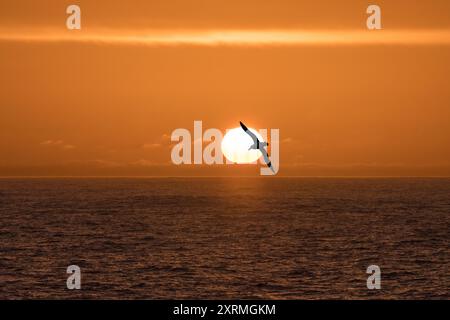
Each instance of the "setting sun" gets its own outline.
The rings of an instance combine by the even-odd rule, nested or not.
[[[261,152],[258,150],[248,150],[253,145],[253,141],[250,136],[243,131],[242,128],[235,128],[230,130],[226,133],[224,137],[221,145],[223,154],[228,160],[238,164],[245,164],[254,162],[261,157]],[[258,138],[260,141],[264,141],[261,135],[255,129],[249,128]]]

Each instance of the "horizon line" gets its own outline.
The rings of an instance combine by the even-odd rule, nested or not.
[[[174,175],[154,176],[149,176],[145,175],[139,176],[120,175],[116,176],[107,176],[89,175],[85,176],[67,175],[42,176],[38,175],[34,176],[30,175],[26,175],[22,176],[0,176],[0,180],[3,179],[52,179],[64,178],[75,179],[98,178],[121,179],[125,178],[146,179],[165,178],[163,179],[172,178],[268,178],[265,176],[256,175],[230,176],[215,175],[207,176],[196,176],[182,175],[178,176]],[[269,176],[269,178],[337,178],[347,179],[345,178],[358,179],[379,179],[388,178],[397,179],[412,178],[435,179],[449,179],[450,176],[442,176],[436,175],[432,176],[428,175],[420,176],[422,175],[407,175],[403,176],[399,175],[393,176],[395,175],[354,175],[356,176],[348,175],[310,175],[312,176],[304,175],[305,176],[299,175],[288,176],[278,175]]]

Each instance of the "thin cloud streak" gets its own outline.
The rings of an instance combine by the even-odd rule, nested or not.
[[[76,43],[117,45],[168,46],[299,46],[349,45],[450,45],[450,29],[440,30],[384,30],[370,31],[366,30],[354,31],[315,31],[293,30],[230,30],[200,31],[154,31],[136,33],[123,31],[67,31],[63,32],[51,31],[44,31],[40,32],[34,31],[27,32],[21,31],[0,31],[0,41],[8,42],[43,43]]]

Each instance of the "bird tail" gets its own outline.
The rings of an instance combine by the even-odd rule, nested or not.
[[[275,171],[271,162],[270,161],[267,165],[271,170],[275,175]]]

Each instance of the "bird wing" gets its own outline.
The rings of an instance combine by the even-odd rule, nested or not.
[[[275,175],[275,171],[270,159],[268,153],[265,148],[264,149],[263,147],[259,149],[261,152],[264,158],[264,160],[267,165]]]
[[[255,144],[257,143],[258,139],[256,135],[252,132],[241,122],[240,123],[240,124],[243,130],[251,137]]]
[[[271,164],[271,161],[268,154],[267,150],[265,148],[261,148],[258,150],[260,150],[263,156],[265,162],[270,168]]]

